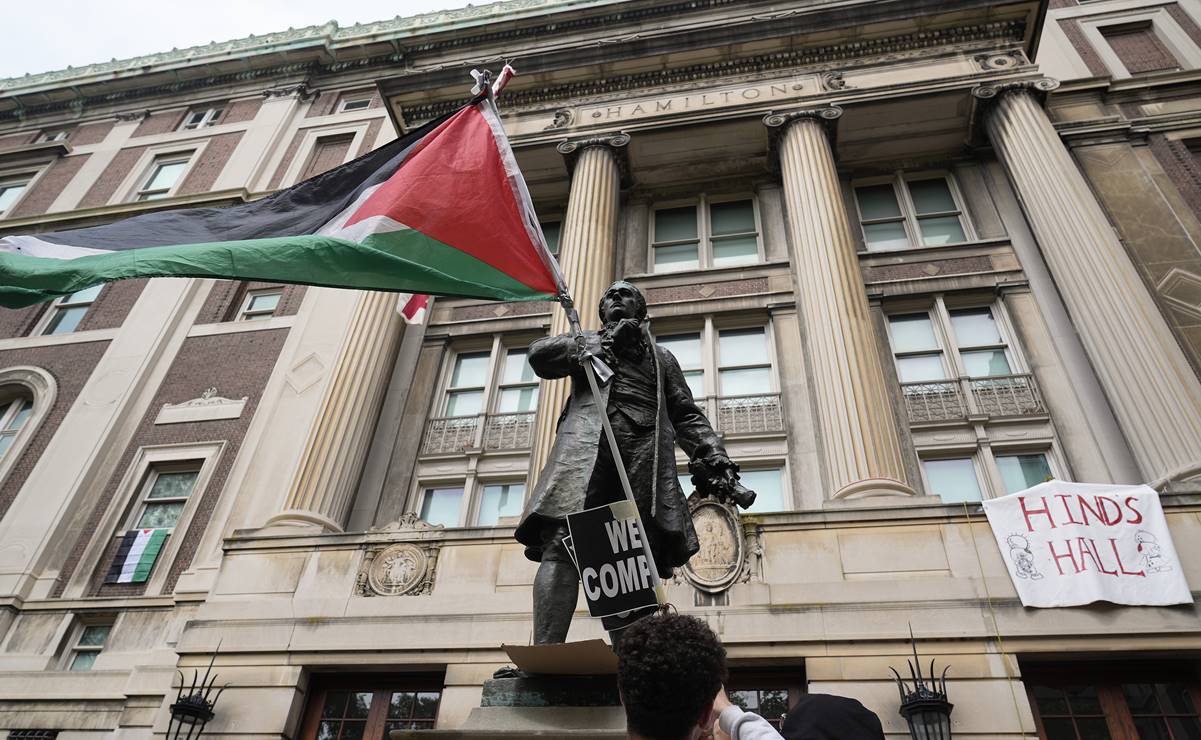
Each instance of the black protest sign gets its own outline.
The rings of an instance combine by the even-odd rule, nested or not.
[[[568,515],[567,521],[577,564],[590,615],[594,617],[608,617],[663,602],[663,593],[654,574],[635,507],[627,500]]]

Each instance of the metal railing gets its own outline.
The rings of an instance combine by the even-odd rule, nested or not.
[[[524,412],[453,417],[443,417],[428,419],[421,449],[422,456],[459,453],[469,449],[483,449],[491,451],[528,449],[532,445],[535,412]]]
[[[990,416],[1015,416],[1036,415],[1046,413],[1045,405],[1033,376],[1025,374],[972,379],[970,383],[972,396],[979,411]]]
[[[536,413],[532,412],[525,412],[495,414],[487,416],[485,423],[484,440],[484,450],[511,450],[528,449],[532,444]]]
[[[907,383],[901,384],[910,423],[920,423],[964,419],[970,416],[1005,417],[1040,415],[1046,413],[1046,408],[1034,377],[1028,373],[984,378],[962,378],[955,380]]]
[[[783,410],[780,393],[709,397],[697,400],[717,430],[727,435],[775,433],[784,431]]]
[[[901,384],[910,422],[917,423],[966,418],[967,410],[958,380],[937,382],[905,383]]]

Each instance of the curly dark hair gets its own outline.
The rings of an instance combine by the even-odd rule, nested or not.
[[[675,740],[686,736],[718,693],[726,678],[726,652],[719,639],[706,623],[693,617],[674,614],[662,614],[645,618],[625,629],[618,646],[618,682],[626,712],[628,731],[644,737],[659,740]]]

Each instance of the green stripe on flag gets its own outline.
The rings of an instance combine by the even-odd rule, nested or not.
[[[109,252],[68,259],[36,257],[0,251],[0,305],[17,308],[69,294],[102,282],[140,277],[187,277],[269,281],[338,287],[458,296],[507,301],[541,300],[553,296],[529,286],[474,257],[410,228],[368,235],[362,243],[327,235],[303,235],[239,241],[163,246]]]
[[[167,529],[155,529],[151,534],[133,572],[131,582],[138,583],[147,581],[150,573],[160,553],[167,534]]]

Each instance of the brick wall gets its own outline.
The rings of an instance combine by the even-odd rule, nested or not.
[[[286,173],[297,153],[306,133],[303,129],[296,132],[285,151],[283,157],[280,162],[268,185],[268,190],[275,190],[279,188]]]
[[[176,194],[182,195],[209,192],[220,173],[224,169],[245,132],[239,131],[215,136],[207,144],[200,159],[191,168]]]
[[[33,141],[38,133],[35,130],[21,133],[3,136],[0,136],[0,150],[16,148],[27,145]]]
[[[263,101],[262,97],[234,101],[229,104],[221,120],[222,124],[241,122],[248,121],[255,118],[262,105]]]
[[[49,210],[53,202],[79,171],[91,154],[82,155],[69,156],[55,160],[48,169],[34,184],[8,216],[14,218],[44,214]]]
[[[1166,9],[1169,14],[1192,41],[1201,47],[1201,28],[1185,10],[1177,2],[1167,6]]]
[[[132,137],[148,136],[166,133],[177,130],[183,121],[183,117],[187,112],[187,108],[180,108],[171,110],[161,111],[150,115],[143,119],[133,133]]]
[[[1136,74],[1153,71],[1175,69],[1179,66],[1177,60],[1159,40],[1150,23],[1133,27],[1126,26],[1106,29],[1102,28],[1102,35],[1130,74]]]
[[[106,204],[132,170],[147,147],[143,146],[121,149],[81,199],[78,208],[84,208],[102,206]]]
[[[172,590],[180,573],[189,566],[199,541],[207,525],[287,334],[286,329],[187,338],[181,347],[111,478],[105,482],[78,540],[73,543],[54,594],[59,595],[78,567],[90,570],[89,595],[111,596],[134,595],[144,592],[145,584],[102,584],[116,544],[116,532],[101,532],[106,539],[105,553],[98,563],[79,564],[81,556],[140,447],[155,445],[208,442],[226,440],[227,444],[216,464],[213,474],[186,531],[176,531],[172,536],[184,539],[174,563],[159,562],[155,568],[170,568],[165,593]],[[238,419],[155,425],[154,421],[163,404],[177,403],[199,397],[205,388],[216,386],[219,395],[232,398],[249,397],[244,412]],[[122,515],[127,514],[129,502],[123,502]]]
[[[1110,76],[1110,71],[1101,59],[1096,50],[1089,42],[1085,36],[1078,22],[1074,19],[1059,20],[1060,27],[1093,76]]]
[[[322,116],[332,113],[337,100],[340,94],[336,91],[327,91],[319,94],[314,100],[306,113],[306,118]]]
[[[376,141],[383,123],[383,118],[378,118],[372,120],[369,124],[362,143],[355,155],[356,158],[366,154],[376,147]]]
[[[118,327],[123,323],[148,282],[147,278],[116,281],[106,284],[80,323],[79,331],[105,329]]]
[[[76,130],[72,132],[69,138],[69,143],[75,146],[89,145],[99,143],[105,138],[115,125],[115,121],[109,120],[80,125]]]
[[[43,313],[48,307],[49,303],[41,303],[18,309],[0,308],[0,338],[4,339],[27,336],[36,324]]]
[[[1190,206],[1197,218],[1201,220],[1201,156],[1191,150],[1186,142],[1179,140],[1170,140],[1161,134],[1154,134],[1149,137],[1150,149],[1165,172],[1178,190],[1183,200]]]
[[[298,310],[307,286],[254,281],[219,280],[213,287],[196,319],[197,324],[217,323],[233,320],[244,299],[247,292],[257,290],[278,287],[284,288],[281,299],[274,314],[276,316],[294,315]]]
[[[55,378],[58,388],[54,404],[35,434],[24,448],[18,461],[0,485],[0,518],[8,510],[32,470],[108,346],[108,341],[42,347],[34,347],[0,351],[0,369],[17,366],[32,366],[44,369]]]

